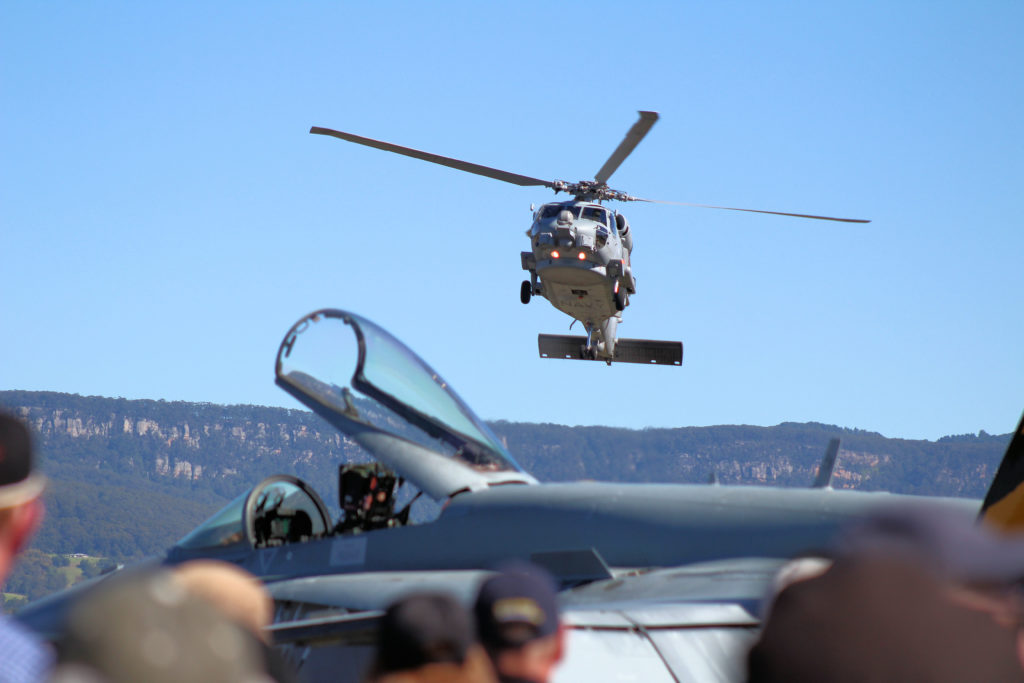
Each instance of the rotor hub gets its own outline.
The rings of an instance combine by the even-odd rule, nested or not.
[[[623,192],[612,189],[607,184],[591,180],[584,180],[574,183],[570,183],[556,179],[551,184],[556,194],[561,191],[574,195],[575,200],[582,201],[636,201],[636,198]]]

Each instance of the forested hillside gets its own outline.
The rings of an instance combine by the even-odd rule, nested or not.
[[[570,427],[559,425],[497,422],[491,424],[523,466],[543,480],[591,479],[638,482],[653,481],[703,483],[714,473],[722,484],[759,484],[807,487],[813,480],[829,439],[839,437],[842,444],[832,483],[837,488],[880,490],[923,495],[982,497],[1009,442],[1010,434],[995,436],[986,434],[950,436],[934,441],[892,439],[873,432],[814,423],[784,423],[773,427],[727,426],[632,430],[601,427]]]
[[[24,418],[34,430],[43,469],[52,481],[46,494],[48,514],[34,546],[49,553],[81,553],[120,561],[161,552],[219,507],[270,473],[293,473],[311,483],[333,509],[336,505],[336,473],[339,462],[367,459],[360,449],[310,412],[267,407],[103,398],[46,392],[0,391],[0,405]],[[842,443],[834,484],[841,487],[940,495],[981,497],[1010,438],[984,434],[947,437],[936,442],[889,439],[874,433],[819,424],[786,423],[772,427],[729,426],[639,430],[500,422],[491,424],[521,465],[542,480],[590,479],[637,482],[705,482],[713,471],[722,483],[761,484],[802,486],[810,483],[829,438],[839,435]]]

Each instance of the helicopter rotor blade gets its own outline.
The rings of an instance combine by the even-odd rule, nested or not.
[[[631,201],[639,201],[651,203],[657,203],[682,206],[727,210],[758,213],[783,216],[852,223],[870,223],[871,221],[867,219],[863,219],[845,218],[793,213],[730,207],[660,200],[639,198],[633,197]]]
[[[550,181],[542,180],[489,167],[385,142],[330,129],[315,126],[310,129],[310,133],[329,136],[382,150],[399,154],[463,171],[522,186],[545,186],[554,189],[554,184]]]
[[[646,135],[659,117],[658,112],[646,111],[639,111],[640,117],[627,133],[623,140],[594,177],[599,184],[605,184],[612,175]]]

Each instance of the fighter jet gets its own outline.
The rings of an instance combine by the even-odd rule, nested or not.
[[[569,635],[566,659],[556,681],[742,681],[744,653],[757,634],[761,601],[777,569],[792,556],[824,550],[842,524],[878,505],[945,505],[972,517],[978,514],[978,501],[834,490],[827,484],[839,444],[831,444],[813,488],[791,489],[750,486],[539,482],[519,466],[502,443],[434,369],[384,329],[355,313],[326,308],[305,316],[288,331],[277,352],[275,383],[376,458],[375,463],[339,466],[338,514],[332,514],[312,486],[288,474],[272,476],[241,495],[174,546],[161,561],[170,565],[205,556],[234,562],[262,578],[277,602],[273,634],[309,680],[358,681],[368,665],[375,626],[384,608],[397,597],[416,590],[445,590],[470,603],[480,581],[502,561],[524,558],[546,567],[562,585],[561,604]],[[47,633],[59,629],[59,611],[52,603],[22,612],[23,621]],[[1012,491],[1024,476],[1008,468],[1000,491]],[[1007,453],[1024,450],[1024,439],[1018,434]]]

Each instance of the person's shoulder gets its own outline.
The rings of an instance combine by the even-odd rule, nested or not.
[[[49,646],[43,642],[30,631],[13,619],[4,615],[0,615],[0,683],[6,683],[16,681],[45,681],[53,665],[53,654]]]

